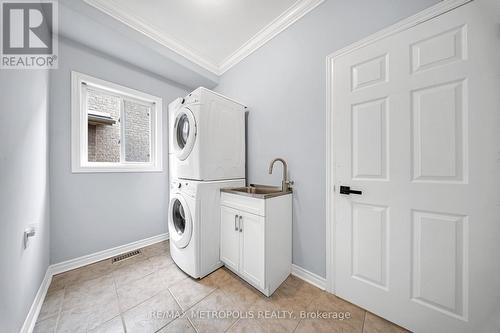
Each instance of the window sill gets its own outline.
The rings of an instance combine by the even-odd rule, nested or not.
[[[164,171],[162,167],[130,167],[126,166],[114,167],[95,167],[72,167],[72,173],[160,173]]]

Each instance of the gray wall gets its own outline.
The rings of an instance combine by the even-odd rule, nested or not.
[[[48,72],[41,70],[0,70],[0,264],[0,332],[19,332],[42,281],[49,263],[49,235],[48,142]],[[30,240],[28,248],[24,250],[23,241],[23,230],[30,225],[36,226],[36,236]]]
[[[129,64],[121,62],[63,38],[59,45],[59,69],[51,71],[50,99],[51,103],[50,122],[50,142],[51,224],[51,262],[56,263],[167,232],[168,188],[168,164],[167,109],[168,103],[177,97],[186,95],[187,89],[140,70]],[[72,69],[93,76],[142,91],[163,98],[164,125],[163,140],[164,171],[159,173],[107,173],[71,174],[70,151],[70,74]]]
[[[269,162],[275,157],[282,156],[288,161],[290,178],[295,181],[293,237],[293,263],[324,277],[325,273],[325,174],[326,170],[325,147],[325,57],[335,51],[438,2],[437,0],[328,0],[223,75],[216,90],[249,105],[248,144],[248,173],[250,182],[280,184],[281,168],[276,168],[273,176],[267,174]]]

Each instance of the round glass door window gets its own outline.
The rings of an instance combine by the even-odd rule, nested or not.
[[[184,233],[186,226],[186,219],[184,209],[180,201],[176,199],[173,205],[172,217],[173,223],[175,230],[178,235],[182,235]]]
[[[192,235],[192,218],[190,213],[189,208],[185,199],[180,193],[175,193],[172,197],[170,201],[169,210],[169,216],[168,225],[170,237],[171,242],[178,248],[182,248],[186,247],[189,243]]]
[[[177,158],[184,160],[188,157],[192,150],[195,142],[196,134],[196,126],[195,119],[190,109],[185,107],[178,111],[174,125],[173,138]]]
[[[177,138],[178,144],[180,148],[184,148],[188,140],[190,127],[188,118],[186,114],[182,114],[180,118],[179,119],[179,123],[177,129]]]

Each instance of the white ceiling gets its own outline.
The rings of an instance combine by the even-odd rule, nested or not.
[[[219,75],[231,67],[322,2],[324,0],[84,0],[84,1],[128,25],[201,66]]]

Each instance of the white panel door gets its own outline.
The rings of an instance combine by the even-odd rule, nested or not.
[[[493,0],[476,0],[404,31],[337,57],[333,59],[332,89],[334,173],[335,191],[333,208],[335,217],[334,262],[334,293],[413,331],[420,332],[475,332],[500,331],[500,144],[500,2]],[[362,194],[341,194],[341,186],[349,186]]]
[[[220,234],[220,259],[224,264],[232,269],[236,272],[239,270],[240,254],[240,246],[239,223],[239,211],[225,206],[221,206],[221,219]]]
[[[265,257],[265,218],[254,214],[240,212],[241,216],[241,221],[240,228],[241,236],[240,240],[241,244],[241,251],[240,272],[244,278],[250,281],[255,285],[261,288],[264,288]]]

